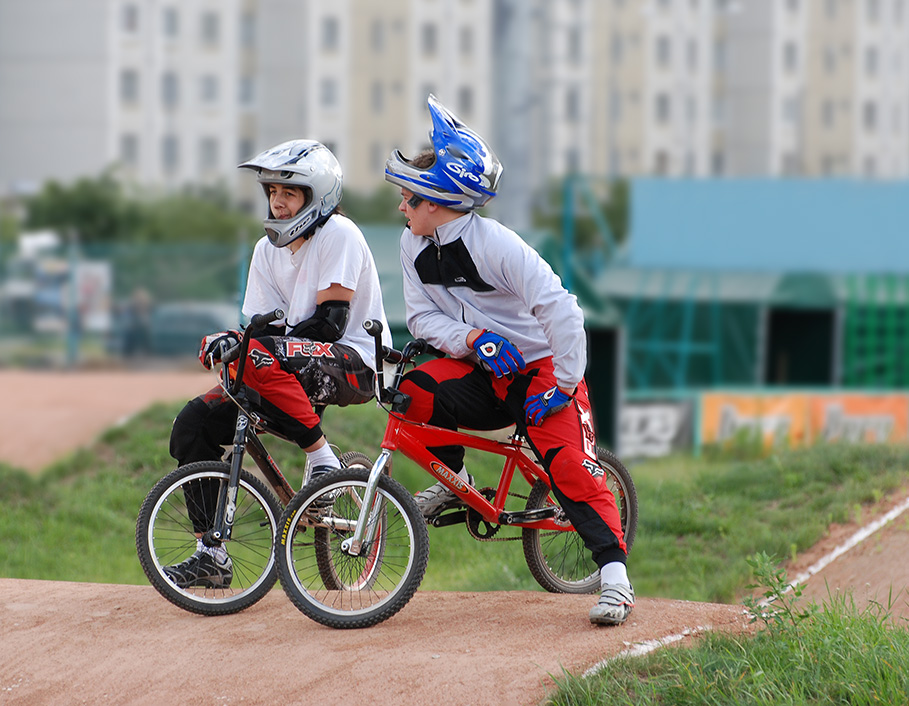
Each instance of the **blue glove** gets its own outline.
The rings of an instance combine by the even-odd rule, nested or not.
[[[210,370],[213,362],[216,363],[220,361],[221,349],[220,342],[227,342],[228,349],[238,344],[241,338],[240,332],[236,330],[229,330],[207,335],[202,339],[198,356],[200,361],[205,368]]]
[[[573,398],[560,390],[556,385],[546,391],[528,397],[524,404],[524,409],[527,419],[530,424],[535,426],[540,424],[544,418],[567,407]]]
[[[489,365],[496,377],[500,377],[517,372],[526,365],[521,351],[508,340],[485,329],[482,334],[476,338],[472,345],[481,360]]]

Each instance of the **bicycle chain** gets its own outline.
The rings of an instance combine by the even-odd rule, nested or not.
[[[469,517],[464,521],[469,535],[479,542],[495,542],[518,541],[522,539],[522,536],[496,538],[494,536],[502,526],[501,524],[492,525],[494,528],[492,534],[487,537],[478,536],[472,529]],[[526,501],[529,497],[517,493],[509,492],[508,496],[522,499]],[[494,497],[494,489],[490,488],[485,488],[479,491],[485,495],[487,494],[483,491],[492,491]],[[469,508],[467,513],[477,512]]]

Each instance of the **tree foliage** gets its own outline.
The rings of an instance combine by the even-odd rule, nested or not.
[[[186,193],[138,198],[128,195],[112,173],[106,171],[100,177],[79,179],[70,186],[54,181],[47,182],[41,192],[26,200],[26,229],[51,229],[65,235],[74,234],[82,244],[137,243],[237,242],[239,234],[258,234],[261,228],[256,219],[232,206],[224,191],[211,191],[198,194]]]

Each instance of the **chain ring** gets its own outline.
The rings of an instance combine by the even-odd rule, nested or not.
[[[496,538],[495,537],[501,527],[501,524],[492,524],[484,521],[478,512],[472,508],[468,508],[465,523],[468,533],[476,540],[482,542],[495,542],[516,541],[521,540],[521,536]],[[491,502],[494,499],[496,492],[494,488],[483,488],[478,491]],[[527,496],[522,495],[515,493],[508,493],[509,497],[515,497],[526,500]],[[480,530],[481,523],[488,528],[485,533]]]

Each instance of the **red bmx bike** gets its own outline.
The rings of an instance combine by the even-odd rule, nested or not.
[[[600,590],[599,573],[582,541],[551,494],[548,477],[524,440],[515,432],[500,440],[472,433],[410,422],[403,417],[411,400],[398,389],[406,367],[419,355],[433,352],[424,340],[411,341],[402,352],[381,345],[381,323],[369,320],[363,325],[375,338],[378,398],[389,416],[379,455],[374,463],[362,452],[342,455],[343,469],[327,474],[304,486],[288,503],[281,518],[275,544],[275,558],[282,587],[296,607],[313,620],[333,628],[365,628],[390,618],[407,604],[423,579],[429,556],[428,526],[410,492],[391,476],[393,452],[399,451],[456,493],[465,506],[432,518],[428,523],[437,526],[465,523],[470,534],[480,541],[522,540],[525,559],[534,579],[549,592],[592,593]],[[504,457],[502,471],[496,487],[476,489],[463,481],[426,449],[444,445],[458,445]],[[632,547],[637,527],[637,496],[630,473],[611,452],[598,448],[598,459],[616,500],[628,550]],[[384,387],[383,360],[396,365],[391,386]],[[530,489],[525,496],[511,490],[519,477]],[[498,538],[503,528],[518,528],[520,536]],[[512,510],[516,498],[524,503],[523,508]]]

